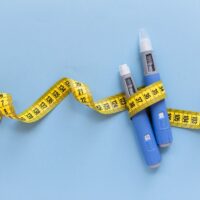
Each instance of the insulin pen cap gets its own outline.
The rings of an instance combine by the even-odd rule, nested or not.
[[[144,29],[141,29],[139,32],[139,38],[140,48],[140,52],[151,51],[153,50],[152,47],[151,41],[147,33]]]
[[[119,71],[121,76],[123,76],[131,73],[129,66],[127,64],[123,64],[119,66]]]

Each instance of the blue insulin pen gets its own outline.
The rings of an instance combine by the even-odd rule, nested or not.
[[[172,142],[173,139],[169,120],[166,105],[165,100],[163,100],[151,106],[150,109],[155,136],[158,144],[161,147],[165,147],[169,146]],[[147,86],[160,80],[160,76],[156,69],[153,57],[152,51],[153,51],[150,39],[147,34],[144,30],[141,30],[139,35],[140,45],[140,51],[143,64],[144,68],[144,77],[145,85]]]
[[[145,110],[141,111],[131,118],[134,127],[139,141],[139,144],[141,148],[146,162],[149,167],[154,168],[158,167],[160,165],[161,157],[153,132],[149,119]],[[132,78],[130,69],[129,69],[128,65],[124,64],[120,66],[120,75],[122,79],[125,90],[126,97],[128,98],[136,92],[137,92],[137,88]]]

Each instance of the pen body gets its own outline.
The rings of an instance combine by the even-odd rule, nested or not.
[[[139,145],[141,149],[144,156],[146,162],[148,166],[153,168],[159,166],[161,159],[160,153],[157,145],[155,139],[151,125],[145,109],[137,114],[131,119],[136,132],[137,137],[139,142]]]
[[[165,147],[170,145],[171,144],[173,139],[167,111],[165,100],[163,100],[155,104],[150,107],[151,115],[152,119],[153,127],[157,142],[158,143],[160,147]],[[145,85],[147,86],[160,80],[160,77],[158,72],[157,72],[153,57],[153,50],[152,46],[151,41],[147,33],[143,28],[140,32],[139,36],[140,44],[140,51],[142,59],[144,69],[144,73]]]
[[[135,129],[136,136],[138,139],[139,145],[141,149],[146,162],[148,166],[154,168],[154,167],[158,167],[161,160],[160,152],[159,151],[153,132],[148,116],[145,110],[143,110],[131,118],[133,125]],[[123,83],[125,91],[126,97],[128,98],[136,92],[137,92],[137,88],[133,79],[132,79],[130,70],[128,66],[126,65],[121,65],[120,68],[120,73]]]
[[[165,100],[163,100],[155,104],[153,104],[150,108],[151,116],[154,130],[157,142],[158,143],[160,147],[164,147],[169,146],[172,142],[173,141],[171,129],[166,106]],[[145,85],[147,86],[152,84],[160,80],[160,76],[158,72],[156,71],[153,59],[152,52],[150,51],[148,52],[142,52],[142,58],[144,66],[144,77]]]

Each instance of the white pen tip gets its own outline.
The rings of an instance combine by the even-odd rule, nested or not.
[[[139,32],[139,38],[140,48],[140,52],[151,51],[152,51],[152,46],[151,41],[147,33],[144,29],[141,29]]]
[[[131,73],[129,66],[127,64],[123,64],[119,66],[120,75],[123,76]]]

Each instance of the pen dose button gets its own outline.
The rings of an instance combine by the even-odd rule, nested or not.
[[[164,112],[160,112],[158,115],[159,121],[159,128],[162,129],[167,129],[168,128],[168,124],[165,118],[166,118]]]
[[[153,148],[152,140],[150,135],[148,134],[147,133],[144,137],[145,142],[147,149],[148,150],[152,150]]]

